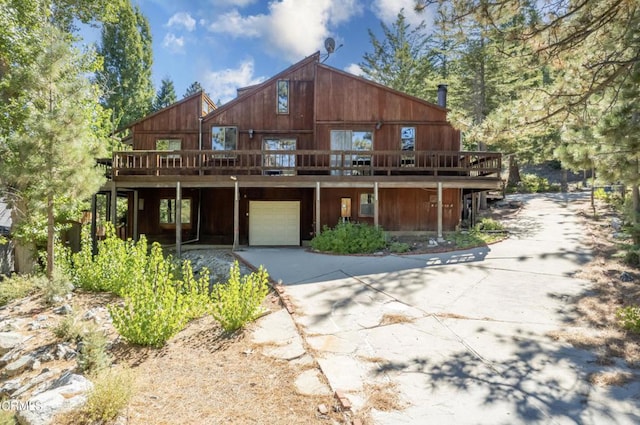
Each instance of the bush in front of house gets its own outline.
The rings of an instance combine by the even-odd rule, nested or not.
[[[221,325],[226,332],[232,332],[239,329],[249,322],[254,320],[263,313],[261,306],[268,292],[268,273],[262,266],[255,272],[241,276],[238,262],[236,260],[230,270],[229,280],[225,283],[219,283],[212,288],[210,313]]]
[[[631,305],[618,309],[616,315],[618,319],[620,324],[623,328],[635,333],[640,333],[640,306],[636,305]]]
[[[512,193],[516,192],[521,193],[532,193],[555,192],[559,192],[561,188],[559,184],[550,184],[547,178],[535,175],[536,174],[523,174],[521,177],[521,181],[515,186],[508,187],[508,191]]]
[[[342,254],[361,254],[372,253],[384,249],[387,245],[384,233],[382,229],[363,223],[358,223],[344,222],[338,224],[332,229],[325,225],[320,234],[315,236],[311,242],[311,246],[314,250]]]
[[[186,280],[178,280],[174,274],[174,267],[170,259],[163,256],[162,248],[158,243],[154,243],[149,254],[146,258],[146,264],[139,264],[120,291],[124,299],[123,303],[108,306],[115,327],[124,339],[134,344],[158,347],[163,345],[167,340],[185,327],[189,320],[193,319],[197,313],[206,311],[206,307],[199,304],[207,302],[203,294],[208,286],[208,273],[203,274],[199,279],[195,280],[189,262],[183,262],[182,276],[189,276]]]

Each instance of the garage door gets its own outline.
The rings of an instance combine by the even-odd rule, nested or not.
[[[300,201],[250,201],[249,206],[249,245],[300,245]]]

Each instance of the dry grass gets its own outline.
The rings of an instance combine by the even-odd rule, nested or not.
[[[383,326],[395,324],[407,323],[411,323],[415,321],[415,318],[410,317],[400,314],[389,313],[385,313],[380,321],[379,326]]]
[[[592,374],[588,377],[591,384],[599,386],[622,386],[629,382],[634,378],[633,374],[626,372],[615,371],[613,372],[601,372]]]
[[[297,374],[309,366],[294,365],[287,361],[268,357],[242,333],[227,337],[212,319],[204,318],[192,323],[161,350],[129,350],[123,360],[135,368],[138,377],[133,397],[126,412],[127,424],[200,424],[204,423],[223,424],[327,423],[317,411],[318,405],[334,406],[335,402],[331,396],[305,396],[297,393],[294,384]],[[346,419],[340,414],[330,409],[329,417],[341,423]]]
[[[386,412],[404,410],[408,404],[402,401],[399,395],[399,391],[396,384],[391,382],[386,383],[365,384],[364,388],[364,392],[366,396],[365,404],[358,413],[357,417],[362,420],[364,424],[371,423],[370,417],[372,409],[373,410]]]
[[[611,364],[614,357],[623,358],[630,367],[640,367],[640,336],[625,331],[620,328],[616,315],[618,309],[627,305],[640,304],[640,272],[626,265],[614,257],[619,248],[612,237],[613,231],[609,223],[616,214],[612,208],[603,203],[597,204],[598,216],[594,217],[587,201],[579,215],[585,230],[585,240],[589,245],[594,255],[593,261],[587,264],[576,277],[594,282],[593,289],[578,300],[576,306],[579,316],[575,325],[596,330],[596,332],[558,333],[556,337],[579,347],[594,350],[599,356],[600,364]],[[624,282],[619,279],[623,272],[633,277],[633,282]]]

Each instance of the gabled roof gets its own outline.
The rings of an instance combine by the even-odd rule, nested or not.
[[[205,120],[211,115],[225,110],[242,100],[248,97],[277,80],[281,78],[285,75],[303,67],[311,63],[319,62],[320,53],[319,51],[294,64],[272,77],[261,83],[255,85],[242,88],[239,89],[240,94],[235,98],[211,112],[204,117]]]
[[[214,110],[217,108],[215,104],[206,93],[202,90],[171,104],[166,107],[145,116],[123,127],[121,127],[114,132],[114,134],[117,134],[155,116],[165,112],[182,104],[190,101],[197,97],[204,97],[204,99],[209,101],[214,106]]]

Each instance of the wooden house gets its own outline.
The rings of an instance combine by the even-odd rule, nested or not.
[[[300,245],[309,240],[325,226],[333,226],[342,220],[378,225],[388,232],[432,231],[441,236],[443,231],[454,230],[462,219],[464,194],[501,188],[501,154],[489,152],[466,152],[461,150],[460,133],[447,122],[446,87],[439,87],[440,106],[322,64],[317,52],[260,84],[238,90],[238,97],[217,109],[204,93],[198,93],[134,123],[129,127],[132,150],[115,152],[109,163],[111,180],[104,189],[110,205],[111,217],[115,221],[116,199],[127,202],[126,234],[134,238],[143,233],[150,239],[179,245],[188,241],[211,244],[256,245]]]

